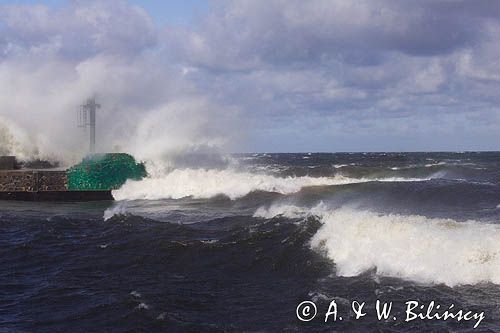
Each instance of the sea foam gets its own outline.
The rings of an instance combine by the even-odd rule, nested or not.
[[[284,194],[295,193],[306,187],[340,185],[377,181],[384,182],[411,181],[423,181],[431,178],[404,178],[400,177],[382,178],[351,178],[340,175],[332,177],[312,177],[308,176],[296,177],[277,177],[265,174],[247,172],[230,169],[176,169],[168,173],[154,175],[139,181],[129,181],[119,189],[112,192],[116,200],[132,200],[143,199],[147,200],[166,199],[179,199],[184,197],[203,198],[209,198],[219,195],[224,195],[232,199],[237,199],[255,191],[274,192]]]
[[[317,216],[323,224],[310,241],[311,248],[324,254],[335,263],[337,274],[341,276],[355,276],[372,269],[376,270],[377,275],[402,278],[423,283],[441,283],[451,286],[489,282],[500,284],[500,225],[484,223],[477,221],[458,222],[452,219],[437,219],[414,215],[380,214],[368,211],[359,211],[348,208],[333,210],[320,205],[311,209],[289,205],[279,205],[259,209],[254,215],[267,218],[276,215],[281,215],[296,219],[301,214]]]

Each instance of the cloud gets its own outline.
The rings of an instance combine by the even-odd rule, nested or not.
[[[367,0],[363,1],[325,0],[308,1],[290,0],[277,0],[273,1],[256,0],[252,1],[219,1],[215,9],[202,24],[199,32],[182,29],[170,31],[172,39],[180,43],[180,49],[184,50],[183,56],[198,64],[215,68],[246,69],[269,64],[279,65],[283,63],[295,65],[317,63],[326,64],[333,60],[360,65],[374,65],[386,60],[387,52],[400,52],[407,55],[422,56],[442,55],[473,46],[484,38],[482,30],[489,21],[497,22],[500,5],[487,1],[478,1],[473,4],[467,1],[434,1],[404,2],[388,0]],[[184,33],[184,38],[178,39],[178,33]]]
[[[19,142],[34,146],[23,150],[48,155],[63,151],[82,153],[82,138],[74,133],[74,108],[89,96],[96,94],[104,107],[100,111],[100,142],[103,150],[117,145],[135,152],[143,151],[148,157],[192,145],[231,145],[230,150],[352,150],[451,149],[498,149],[500,86],[500,4],[489,1],[444,0],[411,2],[387,0],[358,1],[240,0],[233,1],[217,0],[211,2],[211,8],[195,26],[159,27],[143,9],[120,0],[103,1],[75,1],[54,10],[40,5],[0,5],[0,115],[19,136]]]
[[[3,5],[0,10],[0,17],[3,23],[2,28],[4,56],[21,56],[27,54],[39,56],[48,55],[59,56],[66,59],[81,60],[101,53],[125,55],[129,56],[139,54],[145,50],[156,45],[157,32],[154,23],[145,11],[137,6],[132,6],[122,1],[73,1],[67,6],[54,10],[42,5]]]
[[[207,89],[224,95],[225,99],[232,102],[239,101],[247,108],[247,117],[254,117],[255,126],[271,127],[282,133],[304,131],[295,120],[308,117],[328,126],[322,119],[334,117],[345,126],[331,128],[331,134],[314,140],[330,140],[334,137],[352,137],[358,131],[366,132],[368,128],[373,136],[360,150],[380,149],[372,147],[371,142],[377,142],[376,147],[394,147],[394,137],[386,133],[399,133],[399,138],[417,141],[428,137],[430,133],[424,126],[407,126],[416,120],[424,124],[440,118],[439,124],[456,138],[456,145],[468,149],[499,149],[493,142],[500,127],[498,116],[500,99],[498,95],[500,67],[497,60],[500,55],[500,4],[489,1],[431,1],[405,2],[384,0],[376,1],[217,1],[210,15],[195,29],[168,29],[163,36],[175,51],[171,59],[198,68],[197,75],[212,83]],[[468,125],[475,133],[484,130],[488,139],[474,140],[467,139],[455,125],[457,120],[472,112],[477,116],[469,117]],[[477,119],[489,119],[494,121],[487,128]],[[327,145],[320,143],[317,147],[329,150]],[[349,125],[363,122],[363,127]],[[289,149],[293,149],[294,144],[284,144]],[[384,122],[393,129],[389,132]],[[432,145],[426,145],[425,149],[432,149]],[[260,131],[258,135],[269,135]]]

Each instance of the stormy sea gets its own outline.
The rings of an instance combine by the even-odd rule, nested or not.
[[[0,202],[0,332],[313,332],[352,331],[417,332],[422,331],[469,332],[495,332],[500,331],[500,152],[462,153],[362,153],[238,154],[197,166],[191,161],[168,166],[148,165],[149,177],[140,181],[130,181],[114,192],[115,202],[59,203]],[[423,318],[431,302],[435,305],[429,314],[469,312],[469,317]],[[389,317],[379,318],[376,309],[376,301],[393,305]],[[422,313],[422,318],[408,318],[408,300],[418,303],[412,314]],[[359,318],[352,306],[364,304]],[[326,316],[333,300],[337,313]]]

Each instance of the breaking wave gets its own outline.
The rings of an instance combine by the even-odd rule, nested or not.
[[[435,219],[414,215],[380,214],[368,211],[358,211],[348,208],[332,210],[321,204],[311,209],[289,205],[277,205],[257,210],[255,217],[270,218],[277,215],[293,218],[310,215],[317,216],[323,224],[310,241],[311,248],[320,251],[335,263],[337,274],[341,276],[355,276],[374,268],[379,276],[396,277],[423,283],[442,283],[450,286],[488,282],[500,284],[500,225],[483,223],[476,221],[458,222],[451,219]]]
[[[240,198],[254,191],[274,192],[284,194],[295,193],[306,187],[341,185],[376,181],[385,182],[420,181],[428,180],[432,178],[406,178],[400,177],[378,178],[351,178],[340,175],[336,175],[332,177],[313,177],[309,176],[295,177],[278,177],[264,174],[244,172],[228,169],[223,170],[211,169],[175,169],[169,173],[159,176],[149,177],[139,181],[129,181],[113,193],[116,200],[139,200],[178,199],[186,197],[200,198],[209,198],[219,195],[224,195],[232,199]]]

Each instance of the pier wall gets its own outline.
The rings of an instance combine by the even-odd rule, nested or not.
[[[66,171],[25,170],[12,170],[4,171],[0,170],[0,192],[29,192],[52,191],[67,191],[67,178]]]

